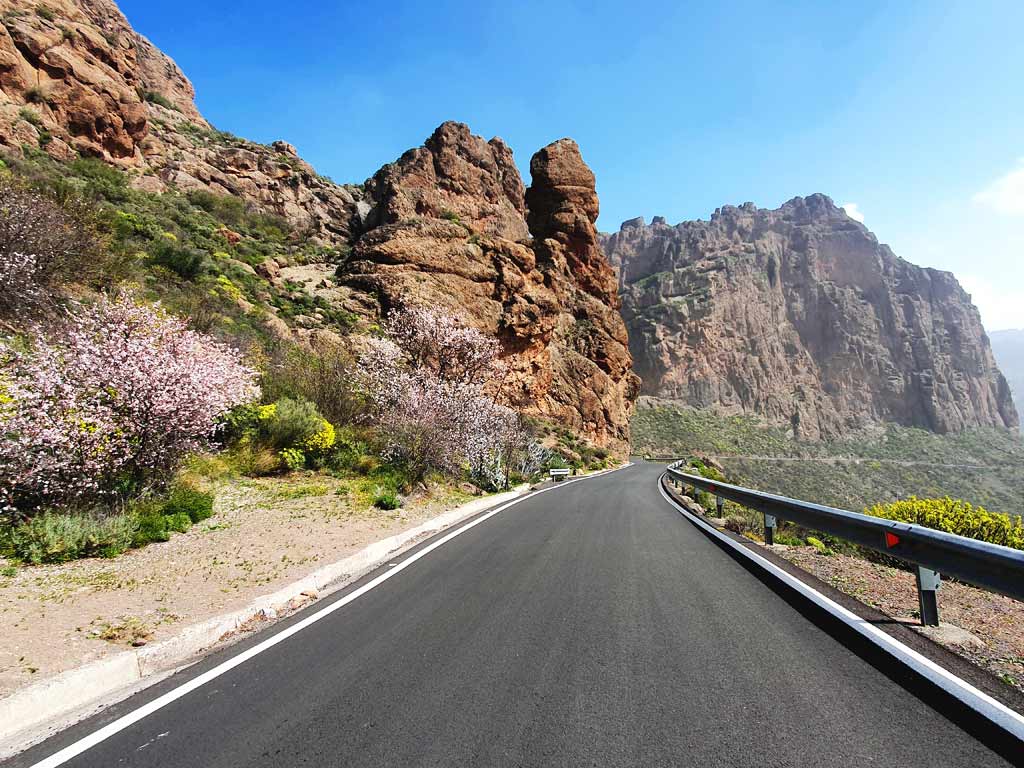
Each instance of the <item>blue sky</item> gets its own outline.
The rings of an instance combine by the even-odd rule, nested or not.
[[[597,176],[604,231],[636,215],[665,215],[670,222],[708,216],[718,205],[748,201],[771,208],[796,195],[825,192],[839,204],[851,203],[881,240],[915,263],[954,271],[973,295],[990,330],[1024,325],[1024,58],[1019,52],[1024,6],[1019,0],[860,2],[607,3],[599,2],[421,2],[365,3],[198,0],[119,0],[132,24],[174,58],[196,85],[199,108],[218,127],[258,141],[288,140],[321,171],[340,181],[360,181],[423,140],[445,119],[461,120],[484,137],[499,135],[513,147],[527,183],[529,158],[541,146],[565,135],[576,139]]]

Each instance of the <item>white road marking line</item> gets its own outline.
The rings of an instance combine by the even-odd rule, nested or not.
[[[684,509],[666,493],[659,477],[658,486],[662,496],[685,517],[757,564],[850,627],[973,710],[990,720],[1024,742],[1024,716],[995,699],[931,660],[782,569],[756,552],[720,532],[715,527]]]
[[[608,474],[632,465],[628,465],[612,470],[563,482],[511,501],[475,519],[427,546],[337,601],[323,607],[301,621],[267,639],[101,728],[35,764],[30,768],[56,768],[89,749],[227,672],[280,643],[352,602],[451,540],[509,508],[546,492],[566,487],[577,482]]]

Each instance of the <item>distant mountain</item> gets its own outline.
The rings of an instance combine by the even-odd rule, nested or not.
[[[975,305],[951,273],[915,266],[899,257],[823,194],[794,198],[774,211],[747,204],[719,208],[708,221],[688,221],[672,226],[659,216],[648,226],[642,219],[631,220],[602,241],[611,262],[617,269],[635,369],[643,381],[642,394],[720,413],[759,415],[805,439],[835,438],[860,427],[891,422],[946,433],[977,427],[1011,427],[1019,423],[1007,383],[997,366]]]
[[[1019,413],[1024,414],[1024,329],[992,331],[989,336],[996,359],[1008,381]]]

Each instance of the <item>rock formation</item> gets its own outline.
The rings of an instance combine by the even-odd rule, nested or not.
[[[719,208],[708,221],[692,221],[669,227],[659,216],[650,226],[635,218],[604,239],[605,249],[617,270],[635,367],[643,380],[643,393],[725,413],[751,413],[790,426],[798,436],[815,440],[874,423],[890,421],[943,433],[975,426],[1017,426],[1018,420],[1006,381],[998,369],[976,308],[951,273],[917,267],[897,257],[869,231],[820,194],[791,200],[776,210],[759,209],[752,204]]]
[[[539,152],[532,163],[533,187],[526,191],[509,148],[499,139],[484,141],[456,122],[443,124],[422,147],[408,151],[361,186],[339,185],[319,175],[284,141],[265,147],[213,129],[195,108],[193,86],[173,61],[133,30],[112,0],[48,0],[43,6],[0,0],[0,149],[42,151],[64,162],[82,155],[98,157],[128,173],[135,188],[151,192],[202,190],[241,197],[260,209],[284,216],[302,241],[330,246],[341,264],[277,264],[270,260],[256,269],[261,278],[280,289],[306,282],[306,292],[373,321],[399,302],[424,302],[453,311],[502,341],[510,372],[503,388],[506,399],[527,412],[550,419],[622,454],[627,450],[629,416],[638,386],[631,364],[614,274],[601,252],[594,223],[599,209],[592,176],[573,141],[561,140]],[[276,334],[305,337],[319,326],[315,318],[299,316],[291,328],[279,317],[267,317]]]
[[[150,191],[201,189],[244,197],[331,246],[350,240],[349,226],[358,212],[359,188],[339,185],[317,175],[286,142],[262,146],[213,129],[196,110],[192,85],[174,62],[133,29],[112,0],[51,0],[38,5],[17,0],[0,0],[0,146],[38,148],[59,160],[72,160],[80,154],[99,157],[131,173],[134,186]]]
[[[565,138],[537,152],[530,165],[534,183],[526,193],[508,147],[499,138],[488,141],[471,134],[466,125],[451,122],[441,125],[421,148],[413,149],[377,173],[366,185],[366,199],[374,205],[366,216],[367,231],[356,243],[350,259],[338,268],[339,281],[367,302],[364,312],[386,311],[399,303],[424,303],[460,314],[477,327],[501,340],[510,372],[502,390],[510,402],[529,413],[552,420],[622,453],[628,446],[628,419],[639,384],[632,372],[625,329],[620,317],[615,276],[599,247],[595,225],[598,209],[593,173],[586,167],[574,142]]]

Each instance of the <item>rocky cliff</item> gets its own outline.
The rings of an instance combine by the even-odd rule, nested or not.
[[[195,107],[193,86],[175,63],[131,27],[112,0],[52,0],[39,4],[0,0],[0,147],[38,149],[61,161],[72,160],[80,154],[100,157],[131,174],[134,187],[154,192],[199,189],[240,196],[287,218],[290,223],[330,246],[345,242],[352,236],[347,228],[356,213],[360,192],[356,186],[341,186],[321,177],[284,141],[266,147],[213,129]]]
[[[319,175],[285,141],[263,146],[213,129],[195,108],[193,86],[175,64],[133,29],[111,0],[51,0],[39,5],[0,0],[0,149],[27,154],[42,152],[61,162],[83,156],[98,157],[126,172],[136,190],[174,195],[199,190],[240,197],[258,209],[285,217],[295,242],[322,244],[327,264],[271,258],[254,268],[269,289],[256,295],[286,295],[301,304],[303,294],[363,317],[368,325],[399,303],[425,303],[450,310],[502,341],[509,373],[502,390],[511,403],[621,453],[627,450],[629,414],[638,389],[619,308],[616,279],[600,248],[595,224],[599,208],[592,174],[571,139],[553,143],[536,154],[531,164],[532,186],[525,190],[510,148],[499,139],[482,140],[461,124],[445,123],[420,147],[407,152],[362,185],[339,185]],[[265,311],[264,322],[279,335],[331,332],[321,312],[286,318],[268,303],[246,304],[247,313]]]
[[[951,273],[917,267],[900,258],[823,195],[793,199],[774,211],[748,204],[719,208],[708,221],[692,221],[670,226],[660,216],[647,226],[641,218],[625,222],[617,233],[604,238],[604,246],[618,274],[635,369],[643,379],[643,393],[729,413],[752,413],[791,427],[796,435],[813,440],[883,421],[918,426],[942,433],[980,425],[1017,426],[1018,420],[1007,383],[997,367],[977,310]]]
[[[385,312],[397,303],[410,302],[442,307],[470,318],[477,327],[501,339],[510,371],[503,391],[520,408],[586,435],[597,444],[625,451],[628,445],[628,420],[639,383],[632,372],[625,327],[620,316],[615,276],[599,246],[595,223],[599,210],[593,177],[574,142],[565,138],[540,150],[531,160],[532,187],[525,190],[508,146],[498,138],[487,141],[471,134],[466,125],[446,122],[425,143],[384,168],[366,184],[365,198],[372,206],[365,216],[365,233],[357,240],[349,260],[338,267],[338,280],[366,303],[364,312]]]

